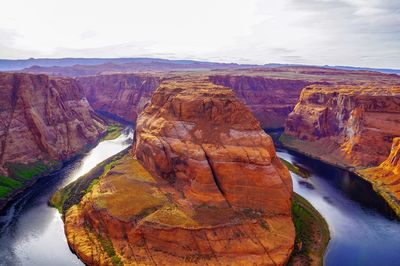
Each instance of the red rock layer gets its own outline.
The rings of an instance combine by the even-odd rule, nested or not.
[[[138,118],[134,151],[138,160],[126,157],[117,162],[82,201],[67,211],[65,222],[68,243],[86,264],[111,264],[115,261],[130,265],[282,265],[286,263],[293,248],[295,233],[290,211],[292,186],[288,169],[279,161],[270,137],[263,132],[258,122],[244,105],[238,101],[230,89],[203,81],[168,80],[161,84],[153,96],[150,104]],[[107,252],[104,243],[113,248],[113,252]]]
[[[216,84],[225,86],[233,89],[237,97],[241,99],[250,109],[256,118],[260,121],[263,128],[282,128],[288,116],[292,111],[296,103],[303,88],[310,84],[309,82],[302,80],[276,78],[276,79],[258,76],[247,76],[243,75],[239,76],[231,75],[217,75],[215,76],[210,76],[210,80]]]
[[[400,217],[400,137],[394,139],[390,154],[387,159],[378,166],[359,171],[358,173],[373,183],[375,188],[378,192],[382,194],[389,203],[395,210]]]
[[[53,78],[43,75],[0,73],[0,174],[8,175],[7,165],[14,163],[27,163],[50,160],[64,160],[74,155],[88,144],[95,142],[101,133],[105,131],[105,127],[102,121],[94,113],[86,99],[81,87],[73,79]]]
[[[276,155],[272,139],[262,131],[258,122],[243,104],[237,101],[231,90],[206,83],[196,83],[172,81],[161,85],[152,97],[151,105],[144,111],[138,120],[136,131],[136,153],[138,158],[142,163],[152,174],[163,178],[174,184],[178,190],[183,191],[186,197],[201,203],[211,203],[217,205],[226,205],[266,210],[277,213],[290,213],[291,178],[286,169]]]
[[[286,125],[283,140],[287,145],[329,162],[349,167],[363,168],[378,165],[387,158],[394,137],[400,136],[400,87],[369,85],[371,86],[321,86],[313,85],[304,89],[294,111],[289,115]]]
[[[117,116],[129,122],[135,122],[139,113],[140,113],[149,101],[152,94],[158,85],[159,83],[159,78],[147,75],[131,74],[112,74],[108,75],[103,75],[84,77],[79,78],[78,81],[84,89],[87,98],[92,107],[97,111],[106,112]]]

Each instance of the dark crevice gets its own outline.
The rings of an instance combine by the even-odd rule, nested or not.
[[[201,146],[205,155],[205,157],[210,168],[212,175],[214,181],[219,191],[225,199],[225,200],[230,208],[231,206],[231,205],[227,199],[226,200],[226,195],[218,178],[214,168],[213,167],[212,163],[207,153],[202,146]]]

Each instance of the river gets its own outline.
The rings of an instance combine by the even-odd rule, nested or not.
[[[400,265],[400,222],[396,220],[393,212],[382,198],[375,193],[369,183],[348,172],[306,157],[295,152],[278,149],[278,155],[288,161],[299,165],[308,170],[312,176],[306,179],[292,173],[294,191],[308,200],[321,214],[326,220],[330,228],[331,238],[324,261],[325,266],[355,266]]]
[[[89,171],[102,161],[121,151],[130,145],[133,137],[132,129],[126,128],[118,138],[101,142],[82,157],[73,161],[57,172],[45,178],[41,179],[26,193],[16,201],[10,204],[0,215],[0,265],[16,265],[39,266],[55,265],[59,266],[76,265],[84,265],[71,251],[68,246],[64,232],[61,217],[57,210],[48,206],[47,202],[51,196],[57,189],[66,185]]]
[[[331,235],[331,239],[325,259],[325,265],[355,266],[360,265],[399,265],[400,257],[400,223],[394,219],[393,213],[379,196],[374,192],[369,184],[347,172],[289,151],[278,149],[278,155],[286,160],[299,165],[307,169],[311,175],[307,180],[292,174],[295,191],[307,199],[322,214],[329,224]],[[64,233],[62,220],[57,210],[48,206],[47,202],[51,195],[59,188],[64,186],[89,171],[99,163],[127,147],[132,140],[132,129],[126,129],[120,137],[114,140],[100,142],[97,146],[79,159],[75,160],[56,173],[40,180],[26,193],[16,201],[10,204],[0,215],[0,265],[27,265],[32,266],[61,265],[83,265],[81,261],[72,253],[68,247]]]

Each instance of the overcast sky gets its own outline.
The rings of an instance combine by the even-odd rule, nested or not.
[[[342,65],[377,67],[400,68],[400,0],[190,0],[4,0],[0,0],[0,58],[59,57],[158,57],[176,59],[191,59],[246,63],[290,63]]]

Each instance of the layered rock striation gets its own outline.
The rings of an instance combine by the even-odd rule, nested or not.
[[[225,86],[233,89],[237,97],[241,99],[250,109],[256,118],[260,121],[263,128],[283,128],[286,120],[288,116],[292,111],[297,102],[303,88],[311,84],[309,81],[298,79],[272,78],[259,76],[233,75],[215,75],[210,77],[210,81],[216,84]]]
[[[152,94],[160,82],[160,78],[154,76],[142,74],[108,74],[106,75],[102,75],[83,77],[78,78],[78,82],[84,89],[86,97],[93,108],[97,111],[103,112],[117,116],[129,122],[136,122],[137,116],[144,108],[149,101]]]
[[[400,135],[400,87],[385,86],[381,87],[376,85],[366,86],[329,86],[313,85],[304,89],[298,103],[288,118],[285,129],[285,134],[282,140],[288,146],[298,149],[329,162],[346,167],[357,168],[364,168],[378,165],[387,158],[391,147],[393,138]]]
[[[64,78],[50,78],[45,75],[37,75],[17,73],[0,73],[0,177],[1,196],[5,196],[14,190],[23,187],[25,182],[30,181],[38,174],[47,170],[59,162],[69,159],[88,145],[97,141],[99,137],[105,130],[104,122],[95,114],[85,97],[82,89],[75,80]]]
[[[372,183],[375,190],[384,197],[396,212],[400,215],[399,187],[400,177],[398,170],[398,136],[400,136],[400,86],[395,86],[371,84],[370,85],[336,86],[310,86],[303,90],[300,99],[293,112],[289,115],[286,125],[284,135],[280,138],[285,146],[321,160],[353,171]]]
[[[389,155],[387,159],[380,164],[379,166],[362,170],[357,173],[373,183],[376,190],[386,199],[400,217],[400,137],[398,137],[393,140],[393,144]]]
[[[134,157],[127,156],[115,162],[78,204],[65,211],[65,229],[70,246],[84,262],[90,265],[104,264],[149,265],[245,265],[282,265],[286,263],[293,248],[295,233],[291,217],[292,184],[288,170],[277,157],[271,138],[264,133],[250,111],[238,100],[230,89],[201,80],[185,80],[173,79],[162,82],[153,96],[150,104],[138,118],[133,151]]]

